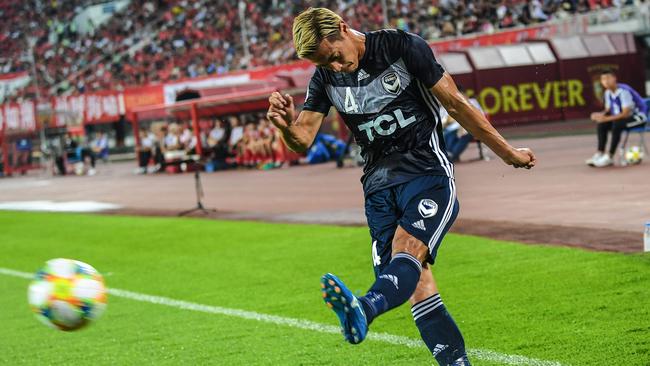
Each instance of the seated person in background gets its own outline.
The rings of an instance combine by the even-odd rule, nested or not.
[[[155,137],[146,129],[143,128],[139,130],[140,146],[138,150],[138,162],[139,168],[138,172],[143,174],[147,172],[147,167],[152,157],[155,141]]]
[[[473,140],[473,136],[466,131],[460,124],[449,115],[445,109],[441,107],[440,110],[440,117],[442,122],[443,132],[443,136],[448,156],[453,163],[459,161],[461,155],[467,147],[469,143]],[[473,105],[480,111],[485,114],[479,102],[474,98],[468,98],[469,102]],[[464,92],[462,86],[458,85],[458,89],[467,97]]]
[[[647,115],[647,108],[644,101],[638,93],[627,84],[618,83],[616,75],[611,70],[605,70],[600,77],[600,82],[605,90],[604,95],[604,101],[605,109],[600,112],[595,112],[591,114],[591,120],[597,123],[597,128],[598,144],[597,151],[590,159],[586,160],[586,164],[596,167],[605,167],[613,164],[613,157],[619,144],[621,135],[623,130],[641,126],[646,123]],[[607,141],[608,133],[611,129],[612,133],[612,138],[609,151],[605,152]]]
[[[280,131],[271,122],[270,126],[272,135],[271,146],[271,151],[272,149],[274,167],[277,168],[281,167],[286,162],[287,158],[284,143],[282,140]]]
[[[76,174],[80,175],[87,174],[91,176],[97,174],[95,169],[96,165],[96,156],[91,143],[90,144],[87,137],[83,138],[80,152],[81,156],[81,160],[82,166],[77,166],[75,169]]]
[[[156,165],[156,172],[163,172],[166,166],[164,157],[165,147],[165,142],[167,134],[167,127],[162,126],[155,128],[153,133],[154,139],[154,149],[153,153],[154,161]]]
[[[66,133],[63,138],[64,144],[64,148],[67,160],[70,161],[75,161],[79,159],[78,154],[79,156],[78,149],[79,145],[77,141],[68,133]]]
[[[106,133],[102,132],[95,133],[95,137],[91,143],[91,148],[95,156],[105,161],[108,159],[109,147],[108,137]]]
[[[163,143],[163,153],[170,151],[182,150],[183,148],[181,141],[181,136],[182,132],[179,125],[175,123],[171,123],[168,128],[168,132],[165,136]]]
[[[235,156],[237,165],[241,165],[243,163],[241,160],[244,154],[243,149],[243,144],[241,143],[244,133],[244,129],[237,117],[232,116],[228,118],[228,126],[230,129],[230,135],[228,139],[228,149],[229,153]]]
[[[337,160],[342,157],[345,153],[346,143],[343,141],[330,134],[318,133],[316,139],[320,140],[326,146],[332,157],[332,160]]]
[[[252,159],[253,154],[251,149],[252,141],[254,137],[254,132],[253,134],[254,125],[249,122],[244,124],[242,137],[240,141],[240,148],[237,153],[238,153],[237,161],[238,165],[243,166],[250,167]]]
[[[261,162],[261,158],[263,154],[263,148],[260,142],[261,141],[260,134],[256,125],[254,122],[250,122],[245,125],[242,140],[243,155],[242,162],[244,166],[251,168],[255,166]]]
[[[216,120],[213,127],[210,131],[208,135],[207,142],[208,147],[212,149],[223,143],[226,138],[226,130],[224,124],[221,120]]]
[[[32,143],[31,139],[27,138],[20,138],[15,144],[14,166],[19,167],[30,165],[32,162],[32,156],[31,158],[32,150]],[[21,173],[25,174],[25,170]]]
[[[258,119],[258,123],[257,128],[259,135],[260,156],[261,164],[260,168],[265,170],[273,168],[275,166],[274,161],[274,157],[272,145],[274,136],[273,130],[271,128],[271,123],[263,117]]]
[[[216,120],[213,127],[208,134],[207,143],[211,159],[213,159],[216,165],[216,169],[223,169],[227,167],[226,160],[228,156],[228,150],[229,127],[221,120]]]
[[[95,156],[86,139],[83,140],[81,144],[69,134],[66,134],[64,138],[64,143],[68,165],[74,165],[74,171],[77,175],[81,175],[85,174],[92,175],[96,174],[95,167]]]
[[[343,141],[331,135],[322,133],[317,133],[311,146],[309,149],[305,158],[301,159],[301,162],[309,164],[315,164],[324,163],[329,161],[338,159],[340,155],[344,153],[346,145]]]
[[[189,126],[185,126],[182,133],[179,137],[180,144],[184,149],[188,155],[196,154],[196,149],[197,141],[193,131]]]

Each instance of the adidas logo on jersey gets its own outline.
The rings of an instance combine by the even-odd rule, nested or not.
[[[370,76],[365,70],[361,69],[360,70],[358,74],[358,81],[364,80]]]
[[[396,276],[389,274],[385,274],[387,275],[380,275],[379,278],[388,280],[392,282],[396,288],[397,289],[399,289],[398,284],[398,279]]]
[[[426,231],[426,228],[424,224],[423,220],[420,220],[413,223],[412,222],[412,226],[416,228],[421,230]]]
[[[432,353],[435,358],[440,352],[441,352],[450,346],[447,345],[437,344],[434,349]]]

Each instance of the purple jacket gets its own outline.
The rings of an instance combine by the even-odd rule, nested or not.
[[[622,89],[624,89],[630,92],[632,96],[637,110],[644,114],[648,114],[648,107],[646,104],[645,100],[641,97],[639,93],[630,86],[626,84],[622,83],[617,83],[617,86]]]

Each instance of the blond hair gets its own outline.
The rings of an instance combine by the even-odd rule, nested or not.
[[[339,15],[326,8],[312,8],[310,7],[295,18],[293,24],[293,37],[295,50],[299,58],[306,58],[314,54],[317,50],[322,40],[327,38],[340,36],[340,24],[343,20]]]

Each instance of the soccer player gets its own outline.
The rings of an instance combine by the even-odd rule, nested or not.
[[[398,30],[382,30],[366,33],[355,31],[335,13],[325,8],[310,8],[295,18],[293,26],[294,46],[299,57],[313,62],[317,67],[309,85],[303,110],[297,115],[291,95],[275,92],[269,98],[268,119],[278,127],[286,144],[294,151],[305,151],[311,144],[331,106],[335,107],[361,147],[365,162],[362,180],[365,199],[365,210],[372,240],[372,259],[376,280],[364,297],[355,297],[339,278],[329,273],[322,277],[321,285],[325,302],[338,316],[346,340],[354,345],[364,340],[370,324],[380,315],[408,301],[412,304],[412,314],[423,340],[440,365],[469,365],[461,333],[443,304],[430,269],[442,239],[458,214],[453,165],[446,156],[438,112],[441,103],[453,118],[474,136],[488,145],[504,162],[517,168],[532,168],[536,159],[530,150],[513,148],[468,101],[458,90],[452,79],[437,62],[427,43],[418,36]]]
[[[597,125],[598,146],[597,151],[591,158],[586,161],[588,165],[596,167],[605,167],[613,164],[613,159],[621,137],[622,131],[644,125],[647,120],[647,107],[642,97],[629,85],[617,82],[617,78],[613,71],[609,70],[604,70],[600,76],[600,81],[605,91],[603,96],[605,109],[600,112],[595,112],[591,114],[591,118]],[[608,152],[605,151],[608,133],[611,129],[612,137]]]

